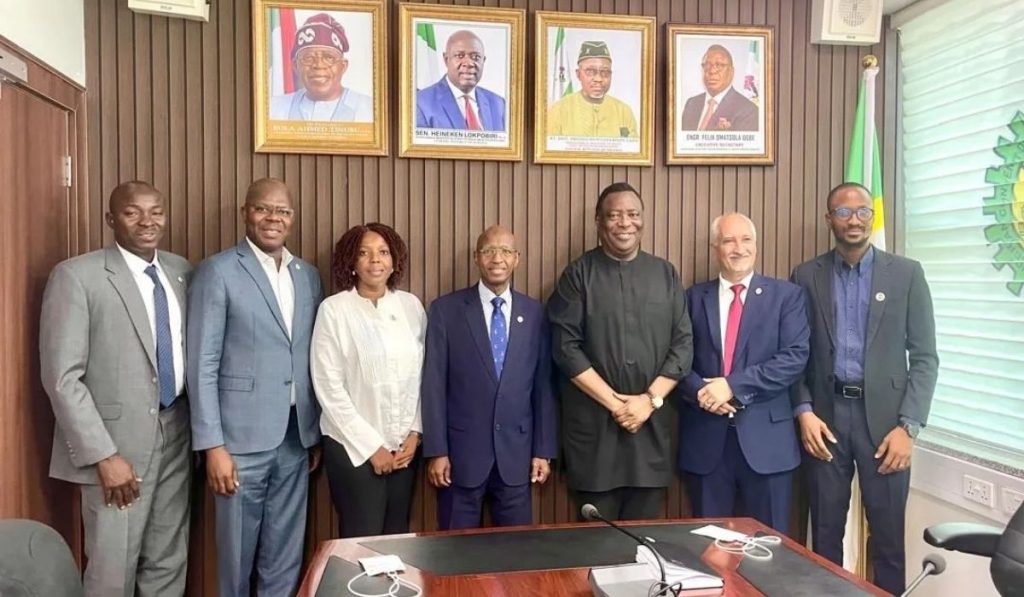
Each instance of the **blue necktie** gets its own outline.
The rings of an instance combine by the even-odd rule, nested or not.
[[[151,265],[146,268],[145,272],[154,283],[154,302],[156,351],[161,407],[166,408],[170,406],[176,398],[176,389],[172,342],[167,295],[158,275],[155,265]]]
[[[491,301],[494,308],[492,313],[490,331],[490,338],[494,360],[495,371],[498,379],[500,379],[506,354],[508,339],[506,323],[504,315],[501,308],[505,301],[500,297],[494,297]]]

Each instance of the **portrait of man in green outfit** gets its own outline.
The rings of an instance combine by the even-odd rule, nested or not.
[[[580,46],[575,73],[580,85],[579,91],[568,94],[550,106],[547,113],[547,136],[556,136],[634,138],[638,136],[637,121],[632,108],[626,103],[608,94],[612,84],[613,64],[612,57],[607,43],[603,41],[584,41]]]

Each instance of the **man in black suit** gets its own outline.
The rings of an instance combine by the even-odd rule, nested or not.
[[[812,351],[804,378],[794,386],[793,397],[804,448],[812,458],[806,459],[809,474],[814,551],[841,565],[843,557],[842,545],[855,468],[858,474],[869,525],[875,584],[893,594],[903,593],[905,581],[904,523],[914,437],[926,422],[937,378],[938,361],[932,300],[920,263],[872,247],[869,240],[874,216],[871,193],[859,183],[843,183],[829,193],[827,219],[836,240],[836,249],[797,266],[791,278],[808,292]]]
[[[689,98],[684,107],[681,120],[681,129],[685,131],[757,131],[759,123],[758,108],[753,102],[732,87],[734,76],[734,66],[731,54],[724,46],[715,44],[709,47],[701,61],[702,79],[706,92]]]

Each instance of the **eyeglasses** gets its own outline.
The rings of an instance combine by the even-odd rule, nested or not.
[[[731,67],[732,66],[730,63],[720,62],[705,62],[701,65],[704,71],[721,71]]]
[[[253,212],[263,217],[273,214],[282,218],[290,218],[295,214],[294,209],[283,207],[273,207],[261,205],[250,205],[249,209]]]
[[[453,58],[460,61],[468,58],[475,63],[479,63],[483,62],[487,58],[483,54],[476,52],[466,52],[461,51],[457,52],[454,52],[448,55],[449,58]]]
[[[872,208],[862,207],[855,209],[844,207],[840,207],[831,210],[830,213],[835,217],[842,220],[846,220],[850,219],[852,215],[856,214],[859,220],[864,221],[871,220],[874,215],[874,211]]]
[[[604,69],[586,68],[582,71],[587,77],[592,78],[597,77],[599,74],[602,78],[606,79],[611,77],[612,73],[611,69]]]
[[[320,63],[327,67],[332,67],[343,60],[342,56],[333,52],[306,52],[299,56],[298,61],[301,65],[309,67]]]
[[[500,246],[496,247],[488,246],[477,251],[478,254],[487,258],[491,258],[498,256],[505,258],[509,258],[519,253],[517,249],[505,246]]]

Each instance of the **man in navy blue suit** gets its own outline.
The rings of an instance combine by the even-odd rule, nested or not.
[[[416,95],[416,127],[465,130],[506,131],[506,101],[500,95],[478,86],[483,74],[486,57],[484,46],[479,37],[467,30],[460,30],[449,36],[443,56],[448,71],[439,81],[418,91]]]
[[[803,371],[810,351],[805,292],[797,285],[756,274],[756,231],[752,222],[742,214],[732,213],[717,217],[712,224],[712,244],[720,271],[719,278],[692,287],[687,293],[693,327],[694,349],[693,369],[683,382],[684,403],[681,408],[679,462],[696,517],[751,516],[783,533],[788,533],[793,471],[801,462],[788,390]]]
[[[550,475],[550,459],[557,454],[556,413],[550,351],[550,333],[543,306],[537,301],[511,289],[510,280],[520,257],[511,231],[495,225],[480,235],[474,255],[480,274],[480,283],[435,299],[429,311],[421,389],[424,457],[429,458],[427,478],[439,491],[439,524],[441,529],[480,527],[483,500],[490,495],[492,520],[498,525],[523,525],[532,523],[531,483],[543,483]]]

